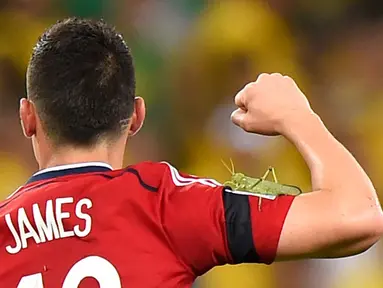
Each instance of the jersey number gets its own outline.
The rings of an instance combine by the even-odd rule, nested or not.
[[[121,283],[119,275],[116,269],[110,262],[103,258],[96,256],[90,256],[83,259],[76,263],[70,270],[65,278],[62,288],[77,288],[82,280],[88,277],[92,277],[98,281],[101,288],[122,288]],[[29,275],[22,278],[18,284],[17,288],[44,288],[43,282],[43,278],[42,273],[36,273],[38,274]]]

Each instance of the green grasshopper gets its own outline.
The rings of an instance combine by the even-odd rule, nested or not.
[[[282,184],[278,183],[275,170],[273,167],[269,167],[265,174],[260,178],[254,178],[246,176],[242,173],[235,173],[233,161],[230,158],[231,166],[231,170],[226,163],[222,159],[222,162],[227,169],[232,175],[231,180],[224,182],[224,186],[227,186],[236,191],[250,192],[255,194],[273,196],[285,195],[289,195],[296,196],[301,194],[302,190],[298,187],[290,185]],[[261,210],[262,197],[259,197],[258,209]],[[271,173],[273,177],[273,181],[266,180],[270,173]]]

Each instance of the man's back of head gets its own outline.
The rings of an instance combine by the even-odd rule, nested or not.
[[[34,49],[28,69],[27,80],[28,97],[35,105],[45,133],[54,145],[66,145],[88,147],[94,145],[100,140],[118,138],[126,125],[134,110],[135,80],[133,63],[131,54],[121,35],[117,33],[113,27],[108,26],[105,22],[70,18],[57,23],[47,30],[39,39]]]

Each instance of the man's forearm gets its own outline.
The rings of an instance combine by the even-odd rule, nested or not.
[[[309,116],[305,116],[300,122],[288,127],[293,127],[286,130],[285,135],[297,148],[303,156],[311,171],[313,190],[327,190],[338,193],[340,197],[346,197],[350,200],[350,198],[360,201],[365,200],[365,203],[359,202],[358,205],[370,205],[379,206],[377,196],[374,188],[369,178],[355,159],[347,149],[332,136],[318,116],[314,114]]]
[[[287,123],[283,133],[299,150],[311,170],[313,188],[315,192],[304,195],[293,203],[292,210],[286,219],[286,228],[282,235],[279,251],[279,259],[284,259],[285,255],[291,255],[314,258],[328,258],[349,256],[361,253],[376,243],[383,233],[383,214],[374,188],[369,178],[354,158],[330,133],[317,115],[306,115],[295,123]],[[293,247],[295,237],[300,237],[301,241],[305,239],[306,246],[302,244]],[[306,221],[300,221],[299,217],[306,217]]]

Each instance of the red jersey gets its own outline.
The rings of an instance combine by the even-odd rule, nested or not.
[[[38,172],[21,188],[0,204],[0,288],[63,288],[178,287],[190,287],[195,279],[217,265],[243,263],[271,263],[275,256],[282,227],[293,198],[289,196],[262,199],[262,206],[259,210],[258,197],[250,193],[234,191],[213,180],[180,173],[168,163],[145,162],[116,171],[101,163],[89,163],[56,167]]]

